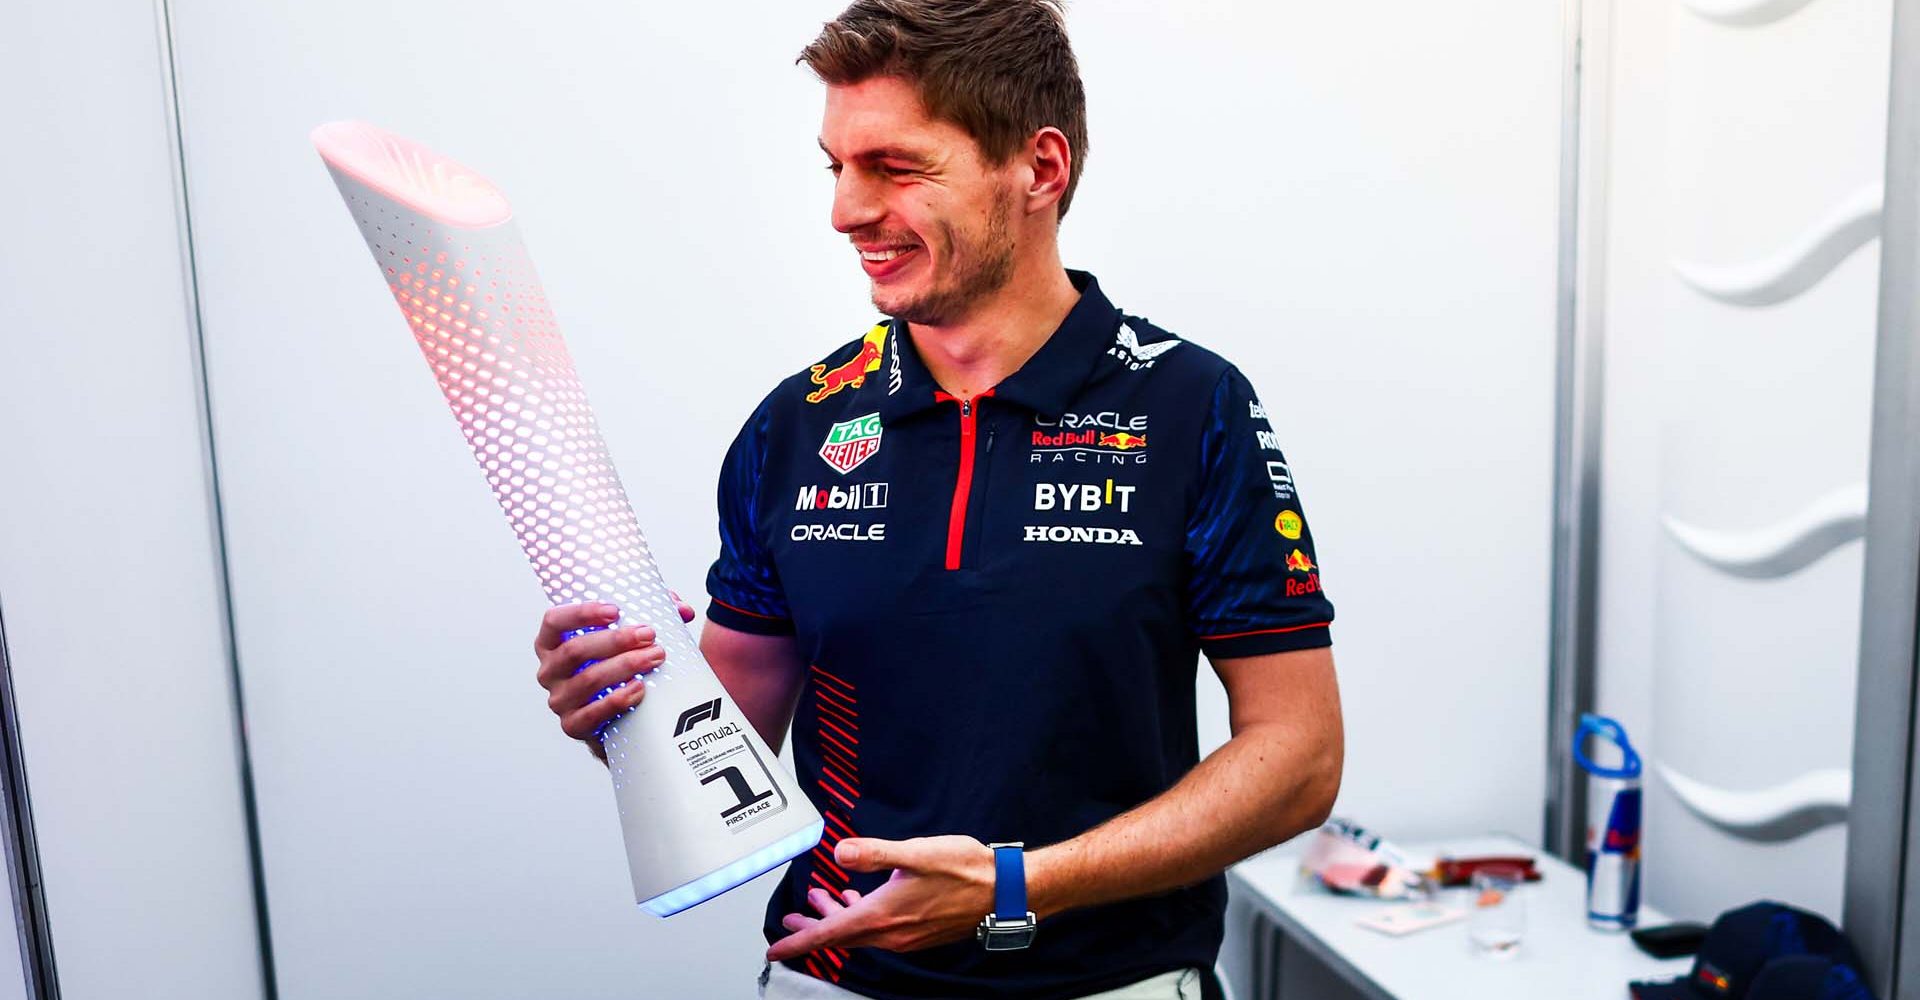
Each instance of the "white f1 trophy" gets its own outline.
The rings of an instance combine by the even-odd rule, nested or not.
[[[548,597],[556,604],[604,600],[621,608],[620,626],[651,624],[667,654],[664,664],[643,677],[649,692],[640,705],[616,719],[603,732],[636,900],[650,913],[665,917],[711,898],[810,850],[821,839],[823,819],[719,684],[680,618],[635,519],[562,336],[503,195],[483,177],[419,144],[362,122],[320,125],[311,135]]]

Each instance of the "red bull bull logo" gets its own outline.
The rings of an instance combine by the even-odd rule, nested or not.
[[[1123,451],[1127,451],[1146,447],[1146,438],[1142,435],[1137,435],[1126,432],[1108,434],[1101,434],[1096,442],[1096,447],[1108,447]]]
[[[884,324],[874,327],[863,339],[859,352],[849,361],[830,369],[824,363],[811,366],[811,381],[820,387],[805,397],[807,402],[817,404],[848,387],[858,388],[863,385],[866,375],[879,371],[882,363],[883,345],[888,326]]]
[[[1286,557],[1285,564],[1289,571],[1312,574],[1317,568],[1310,558],[1300,549],[1296,548]]]

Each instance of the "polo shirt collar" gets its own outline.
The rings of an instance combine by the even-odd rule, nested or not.
[[[1097,280],[1089,272],[1070,270],[1066,273],[1081,295],[1061,324],[1024,365],[993,388],[994,398],[1016,403],[1047,416],[1059,416],[1091,376],[1095,364],[1113,343],[1121,314],[1100,290]],[[919,357],[905,322],[894,318],[890,324],[887,348],[899,359],[901,371],[900,389],[882,397],[880,412],[883,422],[890,422],[935,405],[938,386]],[[874,378],[869,384],[884,385],[887,380]]]

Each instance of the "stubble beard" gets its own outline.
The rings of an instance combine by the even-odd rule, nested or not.
[[[977,303],[1003,288],[1012,278],[1015,252],[1011,223],[1013,200],[1009,192],[998,192],[984,225],[978,233],[967,233],[945,226],[945,242],[956,267],[943,287],[938,284],[920,297],[903,303],[884,304],[877,289],[873,297],[874,304],[882,312],[910,323],[932,326],[946,326],[964,317]]]

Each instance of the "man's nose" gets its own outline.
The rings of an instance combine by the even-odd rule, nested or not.
[[[836,179],[831,217],[832,226],[839,232],[850,233],[878,222],[884,215],[884,207],[872,182],[862,176],[862,172],[849,166],[843,168]]]

